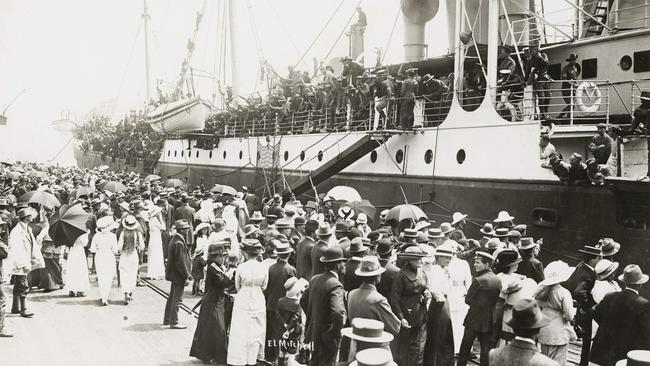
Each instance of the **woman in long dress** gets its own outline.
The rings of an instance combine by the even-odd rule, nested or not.
[[[211,245],[206,250],[208,254],[207,268],[205,282],[205,294],[202,300],[199,316],[190,351],[190,355],[210,364],[225,364],[227,351],[227,331],[226,304],[229,296],[225,291],[232,286],[232,281],[226,274],[224,263],[228,253],[229,242],[223,242]]]
[[[243,251],[248,259],[238,267],[235,276],[235,286],[237,293],[234,300],[232,318],[232,324],[238,324],[230,329],[227,357],[227,364],[235,366],[256,365],[257,361],[264,359],[265,334],[266,330],[266,313],[265,298],[263,292],[266,288],[268,281],[268,269],[257,260],[264,249],[257,239],[246,239],[243,244]]]
[[[84,297],[86,292],[90,286],[89,281],[89,276],[88,265],[85,252],[85,248],[88,244],[88,232],[78,237],[69,251],[66,263],[65,289],[67,290],[70,297]]]
[[[96,220],[97,231],[93,237],[91,244],[90,251],[95,254],[95,262],[101,302],[104,306],[108,305],[108,299],[113,280],[116,270],[116,263],[115,256],[118,252],[118,245],[116,236],[112,231],[117,226],[112,216],[106,216]]]
[[[132,293],[136,286],[139,262],[138,251],[144,249],[144,238],[140,230],[140,224],[134,215],[128,215],[122,219],[122,224],[123,230],[118,240],[118,249],[120,253],[119,269],[120,273],[120,283],[122,291],[124,294],[124,305],[128,305],[129,301],[133,299]]]
[[[155,206],[150,210],[149,233],[148,259],[147,278],[152,279],[164,279],[165,275],[164,258],[163,252],[162,233],[166,228],[162,218],[162,208]]]

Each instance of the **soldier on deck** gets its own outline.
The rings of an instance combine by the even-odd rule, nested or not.
[[[409,68],[406,72],[407,78],[401,82],[400,99],[401,97],[400,106],[400,121],[401,129],[406,130],[412,130],[414,119],[415,93],[417,92],[418,84],[415,78],[417,68]]]
[[[561,78],[563,81],[561,86],[563,99],[566,105],[558,116],[558,120],[569,117],[572,106],[572,99],[575,94],[575,89],[577,86],[577,81],[580,72],[576,63],[578,56],[573,53],[565,60],[569,63],[563,67],[561,73]]]
[[[389,79],[389,73],[383,69],[376,72],[381,79],[379,87],[376,90],[376,95],[378,99],[376,106],[376,110],[379,115],[379,125],[381,126],[383,119],[384,123],[384,128],[387,129],[390,127],[387,114],[387,110],[389,105],[389,101],[393,98],[393,89],[391,81]]]

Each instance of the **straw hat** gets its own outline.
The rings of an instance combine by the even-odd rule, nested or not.
[[[387,343],[393,340],[393,335],[384,331],[384,326],[383,322],[374,319],[358,318],[354,318],[351,322],[351,327],[341,329],[341,333],[342,335],[355,340],[371,343],[378,343],[380,344]]]
[[[452,220],[451,224],[452,226],[458,223],[468,217],[468,215],[458,212],[454,212],[452,216]]]
[[[352,361],[348,366],[396,366],[397,364],[393,361],[391,352],[389,350],[382,348],[370,348],[357,352],[355,357],[355,361]]]
[[[306,290],[309,286],[309,282],[303,278],[290,277],[285,281],[284,286],[286,293],[286,297],[295,297],[302,291]]]
[[[560,260],[558,260],[548,264],[544,270],[544,275],[545,279],[539,284],[548,286],[564,282],[569,279],[575,268],[571,267],[566,263]]]
[[[477,250],[475,253],[476,256],[479,256],[488,260],[492,263],[495,259],[495,257],[488,252],[481,250]]]
[[[494,233],[493,236],[502,238],[503,237],[507,237],[510,231],[508,228],[497,228]]]
[[[618,361],[614,366],[650,366],[650,351],[646,350],[632,350],[627,353],[627,358],[623,360]]]
[[[531,249],[537,246],[537,244],[532,237],[526,237],[525,238],[521,238],[520,243],[520,249],[522,250],[526,250]]]
[[[105,216],[97,220],[96,225],[99,230],[104,231],[108,229],[111,229],[117,226],[117,224],[113,218],[113,217],[109,215],[110,216]]]
[[[403,253],[397,253],[397,257],[402,258],[407,260],[416,259],[420,259],[427,256],[427,255],[422,249],[417,246],[410,246],[405,249]]]
[[[275,245],[277,254],[288,254],[293,252],[294,250],[290,245],[289,243],[283,242],[280,241],[280,242]]]
[[[447,222],[443,222],[440,226],[440,229],[443,235],[448,233],[454,230],[454,229],[451,224]]]
[[[429,228],[427,232],[427,236],[429,239],[444,238],[444,236],[440,228]]]
[[[446,244],[446,243],[436,248],[434,256],[439,257],[450,257],[450,258],[454,256],[454,251],[452,247],[444,245]]]
[[[500,211],[498,214],[497,218],[493,220],[494,222],[498,223],[502,222],[506,222],[511,221],[515,219],[516,218],[512,216],[506,211]]]
[[[373,256],[362,257],[359,267],[355,270],[354,274],[361,277],[370,277],[379,275],[384,272],[385,272],[385,268],[381,267],[377,256]]]
[[[195,235],[199,233],[202,229],[206,228],[210,228],[211,226],[210,224],[206,223],[201,223],[195,228],[194,233]]]
[[[326,223],[321,223],[317,231],[316,230],[316,235],[320,237],[321,236],[328,236],[332,234],[332,230],[329,224],[330,223],[324,222]]]
[[[140,225],[135,216],[131,215],[128,215],[122,219],[121,223],[124,228],[128,230],[133,230],[138,229]]]
[[[413,229],[404,229],[403,234],[404,237],[407,238],[417,238],[418,234],[417,230]]]
[[[604,238],[599,241],[599,245],[603,257],[609,257],[613,256],[619,252],[621,247],[621,245],[610,238]]]
[[[596,265],[594,269],[599,280],[604,280],[617,270],[620,264],[617,262],[613,262],[607,259],[601,259]]]
[[[242,249],[247,252],[252,253],[261,253],[264,249],[264,248],[260,242],[256,239],[244,239],[242,242]]]
[[[426,220],[421,220],[423,221],[418,221],[415,225],[414,229],[417,231],[420,231],[431,226],[432,223],[431,222]]]
[[[493,225],[492,223],[485,223],[483,227],[479,230],[482,234],[490,236],[494,234],[494,230]]]

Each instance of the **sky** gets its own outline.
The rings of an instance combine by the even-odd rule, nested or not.
[[[0,112],[21,91],[26,90],[7,110],[8,126],[0,126],[0,159],[25,159],[45,162],[51,159],[66,164],[73,163],[68,135],[54,131],[50,123],[68,111],[74,120],[81,121],[92,111],[105,114],[116,120],[132,109],[140,109],[145,99],[143,0],[0,0]],[[297,65],[299,69],[311,71],[314,57],[322,61],[331,48],[330,58],[346,55],[348,46],[345,34],[337,41],[360,0],[344,0],[339,10],[340,0],[237,0],[236,34],[242,94],[252,92],[257,78],[259,60],[252,24],[257,28],[263,55],[279,73],[286,74],[287,66],[298,62],[300,55],[305,54],[304,61]],[[162,80],[164,85],[172,85],[177,80],[187,43],[194,31],[196,13],[206,4],[202,23],[197,35],[192,67],[213,73],[218,58],[219,26],[219,0],[148,0],[150,19],[151,76],[153,80]],[[361,5],[368,17],[365,41],[367,52],[381,47],[386,53],[384,63],[402,62],[403,22],[401,15],[396,23],[400,0],[361,0]],[[455,0],[442,0],[437,14],[426,29],[429,56],[445,54],[448,50],[446,4]],[[201,95],[209,98],[214,84],[212,80],[201,78],[196,83]],[[332,20],[315,42],[316,37],[332,14]],[[373,55],[365,59],[367,63],[374,61]]]

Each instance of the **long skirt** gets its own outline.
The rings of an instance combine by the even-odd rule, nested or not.
[[[419,325],[415,325],[410,328],[402,328],[399,333],[395,341],[397,352],[395,353],[396,357],[396,363],[400,366],[421,366],[423,363],[425,343],[427,338],[427,330],[426,323]]]
[[[161,231],[151,231],[150,235],[148,251],[148,260],[147,277],[151,279],[164,279],[165,275],[164,258]]]
[[[107,251],[98,251],[95,256],[95,261],[100,297],[103,301],[107,301],[115,274],[116,270],[116,263],[114,254],[109,250]]]
[[[566,365],[568,352],[568,344],[562,345],[551,345],[541,344],[541,353],[547,356],[557,362],[561,366]]]
[[[73,246],[69,251],[66,263],[66,274],[65,279],[66,291],[79,292],[86,292],[89,287],[89,276],[88,265],[85,251],[83,246]]]
[[[233,307],[232,322],[235,326],[231,326],[229,337],[227,363],[234,366],[249,365],[255,365],[258,359],[264,359],[264,353],[266,325],[266,315],[265,306],[256,307],[256,310],[248,310],[250,305],[241,303],[250,299],[242,296],[243,297],[236,297]],[[243,292],[240,290],[239,296]]]
[[[40,270],[40,281],[39,288],[42,288],[46,290],[58,290],[63,284],[62,269],[60,263],[60,255],[52,255],[44,258],[45,266],[46,267]]]
[[[458,354],[460,350],[460,346],[464,333],[464,326],[463,324],[469,308],[464,302],[464,296],[460,297],[456,299],[453,303],[450,295],[450,305],[449,303],[451,321],[453,334],[454,348],[454,353]]]
[[[135,249],[129,253],[123,252],[121,254],[119,263],[120,281],[121,288],[123,293],[130,293],[134,290],[136,286],[139,262],[139,258],[138,253]]]
[[[201,307],[199,316],[190,351],[190,356],[195,357],[205,362],[213,360],[220,364],[226,364],[227,345],[228,337],[227,339],[225,299],[221,298],[217,300],[208,300],[205,296]]]
[[[424,355],[424,366],[454,366],[454,345],[453,334],[448,302],[438,302],[432,301],[429,307],[429,318],[427,322],[427,336]]]

